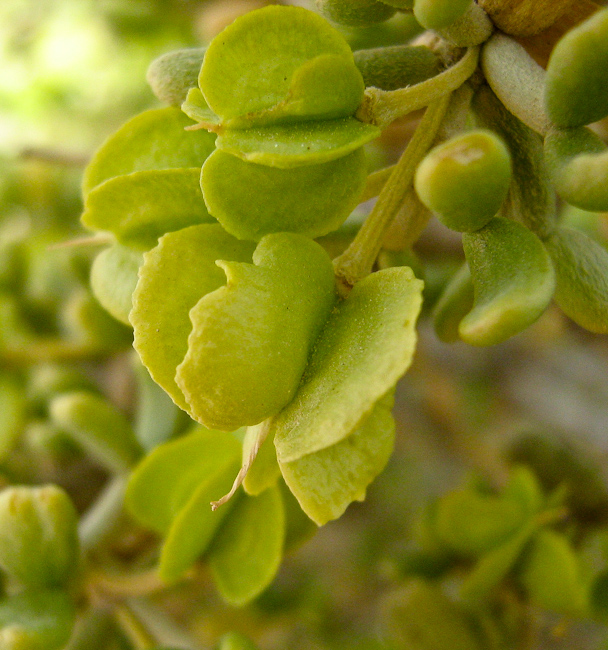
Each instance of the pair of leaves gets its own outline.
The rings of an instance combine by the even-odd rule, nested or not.
[[[240,605],[257,596],[272,580],[281,560],[285,535],[285,516],[282,498],[278,487],[273,487],[254,497],[241,495],[215,512],[209,506],[210,501],[224,494],[229,488],[240,464],[241,445],[232,434],[199,429],[186,436],[158,447],[140,464],[130,479],[126,497],[127,507],[140,523],[156,531],[165,537],[160,559],[159,572],[161,578],[169,582],[174,581],[202,555],[209,565],[220,593],[230,603]]]
[[[471,345],[495,345],[520,332],[537,320],[551,301],[555,286],[555,273],[551,259],[542,242],[530,231],[522,225],[507,219],[495,217],[482,229],[463,235],[463,244],[470,273],[466,268],[456,275],[446,289],[435,310],[436,331],[440,337],[448,341],[456,340],[457,336]]]
[[[167,390],[177,404],[207,426],[229,430],[245,425],[254,425],[277,413],[292,399],[305,367],[311,348],[333,305],[335,298],[333,271],[329,258],[320,246],[303,236],[285,233],[266,236],[253,253],[253,245],[233,238],[218,226],[204,225],[165,235],[156,249],[147,254],[135,294],[131,318],[135,331],[135,346],[154,379]],[[189,280],[182,275],[185,262],[193,274]],[[159,306],[157,296],[163,294],[168,296]]]

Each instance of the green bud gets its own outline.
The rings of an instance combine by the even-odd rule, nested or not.
[[[561,614],[580,615],[586,610],[587,596],[584,583],[577,558],[567,538],[559,533],[546,529],[538,532],[532,541],[532,545],[525,557],[521,572],[521,580],[533,602],[540,606]]]
[[[64,647],[70,637],[74,621],[75,613],[73,604],[67,595],[60,591],[46,591],[24,592],[0,601],[0,650],[58,650]]]
[[[77,567],[79,550],[77,531],[77,514],[71,501],[63,490],[52,485],[40,488],[22,487],[9,487],[0,493],[0,565],[10,576],[31,587],[54,587],[64,585],[71,577]]]
[[[427,29],[439,30],[448,27],[465,14],[472,3],[472,0],[415,0],[413,9],[415,17],[421,25]]]
[[[577,127],[597,121],[608,115],[608,85],[606,81],[606,69],[608,65],[608,9],[604,8],[570,31],[561,39],[553,50],[547,68],[545,95],[546,108],[552,122],[561,127]]]
[[[256,646],[246,637],[242,634],[238,632],[229,632],[221,638],[217,647],[217,650],[256,650]]]
[[[206,48],[191,48],[169,52],[155,59],[150,65],[147,72],[146,78],[155,95],[160,101],[170,105],[179,106],[185,101],[189,89],[198,86],[198,77],[202,64]]]
[[[471,623],[464,611],[446,597],[440,589],[420,579],[414,579],[404,588],[390,595],[383,603],[383,621],[384,635],[393,648],[401,650],[481,650],[481,644],[474,631]]]
[[[447,227],[460,232],[472,232],[484,227],[498,211],[507,195],[511,178],[511,162],[509,152],[501,139],[489,131],[477,130],[457,136],[431,150],[417,168],[415,179],[415,188],[421,200],[430,210],[434,211]]]
[[[347,3],[342,0],[317,0],[317,5],[321,13],[328,19],[336,23],[356,27],[363,27],[372,24],[386,21],[394,15],[395,9],[384,3],[373,0],[349,0]]]

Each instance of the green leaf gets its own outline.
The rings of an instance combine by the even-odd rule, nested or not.
[[[26,418],[26,396],[23,387],[17,382],[12,374],[2,373],[0,376],[0,460],[4,460],[7,455],[13,448],[24,427]]]
[[[473,624],[463,609],[446,597],[440,588],[420,579],[412,579],[405,587],[389,594],[382,603],[382,624],[384,635],[394,648],[405,650],[481,650],[482,646],[475,633]]]
[[[432,149],[417,168],[415,178],[415,189],[422,202],[439,217],[443,224],[455,231],[468,232],[479,230],[498,212],[507,195],[511,179],[511,164],[509,152],[499,137],[487,130],[476,130],[459,135]]]
[[[358,203],[366,182],[367,168],[363,149],[354,152],[335,161],[289,169],[279,169],[247,162],[218,150],[208,159],[203,167],[201,183],[204,197],[209,210],[229,233],[239,238],[259,241],[266,234],[277,232],[296,232],[314,238],[328,233],[338,228]]]
[[[465,263],[452,277],[444,288],[442,293],[433,309],[434,329],[438,338],[444,342],[451,343],[460,340],[459,331],[460,322],[472,309],[474,302],[474,290],[468,265]]]
[[[351,0],[346,3],[341,0],[317,0],[317,5],[324,16],[328,19],[339,24],[355,27],[365,27],[377,23],[386,21],[394,15],[395,9],[381,2],[374,0]]]
[[[435,524],[436,534],[443,544],[451,550],[465,557],[473,557],[480,556],[496,547],[520,529],[527,519],[527,514],[521,503],[503,496],[483,495],[471,488],[462,488],[451,492],[440,499],[436,509]]]
[[[274,122],[281,118],[303,120],[345,117],[354,113],[363,95],[363,82],[353,61],[352,53],[343,37],[324,20],[313,12],[297,7],[271,6],[247,14],[237,19],[211,42],[207,50],[199,78],[199,85],[210,108],[229,126],[233,122],[237,125],[240,117],[245,118],[245,124]],[[330,78],[336,85],[335,89],[328,88],[322,74],[318,79],[319,70],[330,73]]]
[[[75,440],[94,458],[111,471],[120,473],[128,471],[141,455],[141,450],[132,428],[124,414],[105,399],[92,393],[83,391],[77,391],[56,396],[50,404],[49,408],[52,420]]]
[[[608,115],[608,86],[605,79],[605,73],[608,62],[608,9],[602,8],[585,21],[566,33],[552,51],[547,68],[545,95],[547,111],[551,120],[560,127],[575,127],[592,123]]]
[[[378,127],[363,123],[351,117],[346,118],[285,125],[262,126],[254,128],[240,129],[227,129],[218,136],[216,143],[218,149],[234,155],[253,163],[286,169],[332,161],[347,155],[379,136],[381,132]]]
[[[589,331],[603,334],[608,333],[608,252],[599,244],[580,231],[563,228],[559,228],[545,243],[555,266],[556,274],[556,284],[555,301],[569,318]]]
[[[218,589],[223,598],[232,605],[243,605],[257,596],[269,585],[278,570],[282,557],[285,532],[284,509],[278,487],[272,487],[255,497],[245,496],[238,501],[229,518],[218,532],[208,553],[207,558],[211,571]]]
[[[257,647],[246,637],[244,635],[237,632],[230,632],[222,636],[217,647],[217,650],[257,650]]]
[[[148,82],[157,98],[164,103],[175,106],[180,106],[185,99],[189,90],[198,85],[198,77],[202,64],[206,48],[188,48],[169,52],[157,58],[150,64],[146,76]]]
[[[544,528],[535,536],[521,568],[520,579],[533,603],[557,613],[580,616],[586,611],[587,603],[585,588],[577,558],[571,544],[563,534]]]
[[[130,478],[126,492],[125,503],[131,514],[143,525],[163,535],[167,534],[176,518],[188,505],[199,488],[213,483],[236,467],[235,474],[238,469],[241,452],[241,445],[232,435],[197,427],[192,433],[173,441],[168,442],[155,448],[136,468]],[[210,499],[207,503],[207,509],[211,514]]]
[[[81,218],[83,225],[90,229],[112,232],[120,243],[143,250],[148,250],[157,244],[158,238],[168,232],[203,223],[215,221],[207,211],[199,186],[200,168],[141,171],[111,179],[99,185],[88,194],[85,204],[85,211]]]
[[[209,108],[202,93],[198,87],[189,90],[184,101],[181,106],[182,111],[190,118],[200,123],[200,126],[206,128],[211,131],[218,131],[222,120]]]
[[[463,235],[463,246],[471,272],[475,295],[474,309],[460,322],[459,331],[462,340],[473,345],[495,345],[520,332],[538,319],[551,300],[555,286],[555,276],[551,260],[541,241],[530,231],[520,224],[503,218],[495,217],[481,230]]]
[[[323,249],[312,240],[296,234],[279,233],[265,236],[257,247],[253,257],[254,264],[222,261],[219,265],[226,273],[228,284],[203,297],[190,312],[192,331],[188,339],[188,352],[177,369],[176,382],[183,392],[193,418],[210,427],[226,430],[256,424],[275,414],[291,401],[304,371],[310,351],[333,306],[335,299],[335,282],[331,261]]]
[[[9,487],[0,492],[0,565],[4,571],[27,587],[38,588],[51,588],[64,586],[78,569],[79,546],[77,532],[78,515],[70,499],[62,489],[52,484],[39,488],[20,486]]]
[[[368,486],[384,468],[393,449],[395,426],[391,411],[393,403],[392,390],[390,395],[382,399],[376,404],[371,413],[356,430],[340,442],[287,463],[282,463],[280,467],[285,481],[307,515],[319,526],[341,516],[351,502],[364,500]]]
[[[62,591],[45,591],[22,592],[17,595],[0,600],[0,647],[4,650],[59,650],[64,647],[70,637],[75,618],[75,608],[70,598]]]
[[[86,169],[83,182],[83,190],[85,195],[96,186],[111,178],[144,170],[200,167],[214,148],[215,135],[202,131],[193,132],[183,130],[192,123],[178,108],[171,107],[146,111],[128,121],[101,146]]]
[[[191,227],[163,236],[156,247],[144,255],[144,263],[140,270],[140,278],[133,296],[133,309],[130,315],[130,320],[134,328],[134,346],[154,380],[167,391],[176,404],[187,411],[188,405],[181,390],[174,380],[176,368],[183,360],[188,348],[188,336],[192,328],[189,313],[203,295],[216,290],[226,282],[225,272],[215,264],[216,260],[250,261],[255,245],[248,242],[240,242],[223,230],[219,224],[208,224]],[[157,296],[164,296],[160,302]]]
[[[472,0],[414,0],[414,14],[419,23],[427,29],[437,30],[447,28],[466,13],[472,3]]]
[[[557,193],[567,202],[584,210],[600,212],[608,210],[608,148],[600,138],[588,128],[581,127],[564,131],[551,131],[545,139],[545,157],[548,169]]]
[[[315,347],[301,384],[293,400],[275,420],[275,443],[280,463],[287,463],[335,444],[347,437],[359,427],[372,410],[377,401],[390,390],[408,367],[413,355],[416,338],[414,326],[420,308],[422,284],[407,267],[398,267],[374,273],[355,285],[347,299],[339,303],[332,313]]]
[[[465,600],[480,601],[486,598],[488,593],[505,577],[514,566],[532,535],[537,531],[537,525],[534,521],[530,521],[516,532],[507,540],[484,555],[477,563],[462,585],[461,594]]]
[[[281,475],[281,471],[278,464],[276,456],[276,451],[270,435],[264,442],[263,442],[255,459],[243,481],[243,487],[246,493],[252,496],[256,496],[275,484]],[[243,444],[242,465],[245,465],[249,458],[250,452],[262,430],[266,425],[263,421],[260,425],[248,427]]]
[[[132,296],[138,280],[138,270],[143,261],[141,253],[120,245],[114,245],[101,252],[95,259],[91,268],[91,288],[96,298],[107,311],[115,318],[125,324],[130,325],[128,318],[132,305]]]
[[[511,468],[509,481],[503,492],[503,496],[508,499],[518,503],[522,506],[525,514],[528,518],[534,516],[540,512],[545,502],[541,486],[537,478],[528,467],[522,466],[515,466]]]

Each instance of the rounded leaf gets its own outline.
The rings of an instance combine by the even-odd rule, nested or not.
[[[324,235],[338,228],[358,203],[366,182],[367,168],[363,149],[354,152],[335,161],[289,169],[279,169],[247,162],[218,150],[206,161],[202,171],[201,186],[208,209],[227,231],[238,238],[258,241],[267,234],[278,232],[295,232],[314,238]]]
[[[500,138],[487,130],[476,130],[455,137],[431,150],[416,169],[415,188],[420,199],[447,227],[460,232],[472,232],[484,227],[498,211],[507,195],[511,179],[511,162],[508,150]]]
[[[53,485],[38,488],[20,486],[10,487],[0,492],[0,566],[12,577],[28,587],[57,587],[65,585],[77,569],[79,549],[77,530],[77,513],[70,499],[62,489]]]
[[[143,170],[199,167],[214,148],[215,135],[202,131],[184,131],[192,123],[178,108],[170,107],[146,111],[129,120],[117,132],[110,136],[97,152],[87,167],[83,181],[83,190],[85,195],[92,189],[108,179]]]
[[[353,61],[352,52],[343,37],[322,18],[314,13],[299,7],[269,6],[240,17],[216,37],[208,47],[199,78],[199,85],[210,108],[228,125],[236,118],[245,117],[245,124],[275,122],[279,119],[296,120],[327,119],[350,116],[354,113],[363,95],[363,82]],[[325,80],[317,75],[317,64],[326,70],[327,64],[338,84],[334,92],[329,92]]]
[[[475,297],[474,309],[460,322],[459,333],[462,339],[469,344],[485,346],[499,343],[520,332],[538,319],[550,302],[555,288],[555,275],[551,260],[540,239],[525,227],[513,221],[496,217],[482,229],[473,233],[464,233],[463,246],[473,281]]]
[[[168,52],[155,59],[150,65],[146,75],[146,79],[155,95],[161,102],[178,107],[185,101],[190,88],[196,87],[206,48],[190,48]]]
[[[184,410],[188,410],[188,405],[181,390],[175,382],[175,370],[185,357],[188,347],[188,337],[192,328],[189,312],[203,296],[221,287],[227,281],[224,271],[216,265],[216,260],[251,261],[255,245],[248,242],[240,242],[224,231],[219,224],[206,224],[191,227],[163,236],[156,247],[144,255],[144,262],[139,272],[139,280],[133,296],[133,308],[129,317],[134,329],[134,346],[153,379],[170,395],[174,402]]]
[[[453,23],[464,15],[472,3],[472,0],[415,0],[413,9],[415,17],[421,25],[427,29],[431,29],[436,30],[448,27]]]
[[[547,68],[545,95],[546,108],[552,122],[561,127],[577,127],[597,121],[608,115],[608,85],[606,81],[606,69],[608,65],[608,9],[603,8],[579,25],[569,31],[558,43],[553,50]]]
[[[129,316],[132,306],[132,296],[138,280],[138,270],[143,261],[141,253],[120,245],[114,245],[101,252],[95,259],[91,268],[91,288],[96,298],[101,304],[112,316],[126,325],[130,325]]]
[[[305,368],[311,350],[334,304],[335,298],[335,282],[331,261],[323,249],[313,241],[300,235],[281,233],[264,237],[254,252],[253,263],[221,262],[220,266],[227,273],[227,285],[203,297],[190,312],[192,331],[188,339],[188,350],[176,373],[176,381],[184,394],[192,417],[206,426],[226,430],[257,424],[280,411],[293,398]]]

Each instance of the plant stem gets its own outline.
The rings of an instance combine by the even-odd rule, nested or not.
[[[418,84],[408,87],[392,91],[385,91],[373,87],[366,89],[365,96],[356,116],[359,120],[384,128],[396,119],[433,103],[460,87],[476,70],[479,57],[479,47],[468,48],[464,55],[457,63],[438,75]]]
[[[415,170],[435,138],[449,105],[450,92],[429,105],[421,121],[408,145],[383,188],[373,209],[348,249],[333,262],[341,293],[346,293],[358,281],[370,273],[382,246],[386,232],[395,216],[401,208],[404,199],[412,184]]]
[[[127,478],[120,475],[111,479],[90,509],[86,512],[79,525],[79,533],[81,548],[86,551],[97,545],[112,529],[122,509]]]
[[[150,650],[157,645],[157,641],[150,633],[146,627],[127,604],[120,604],[115,607],[114,614],[117,622],[131,643],[135,646],[136,650]]]
[[[150,570],[141,572],[134,574],[118,575],[114,575],[98,571],[92,571],[89,575],[89,580],[95,589],[98,589],[112,598],[119,598],[139,596],[145,596],[165,589],[167,585],[160,579],[156,568]]]

